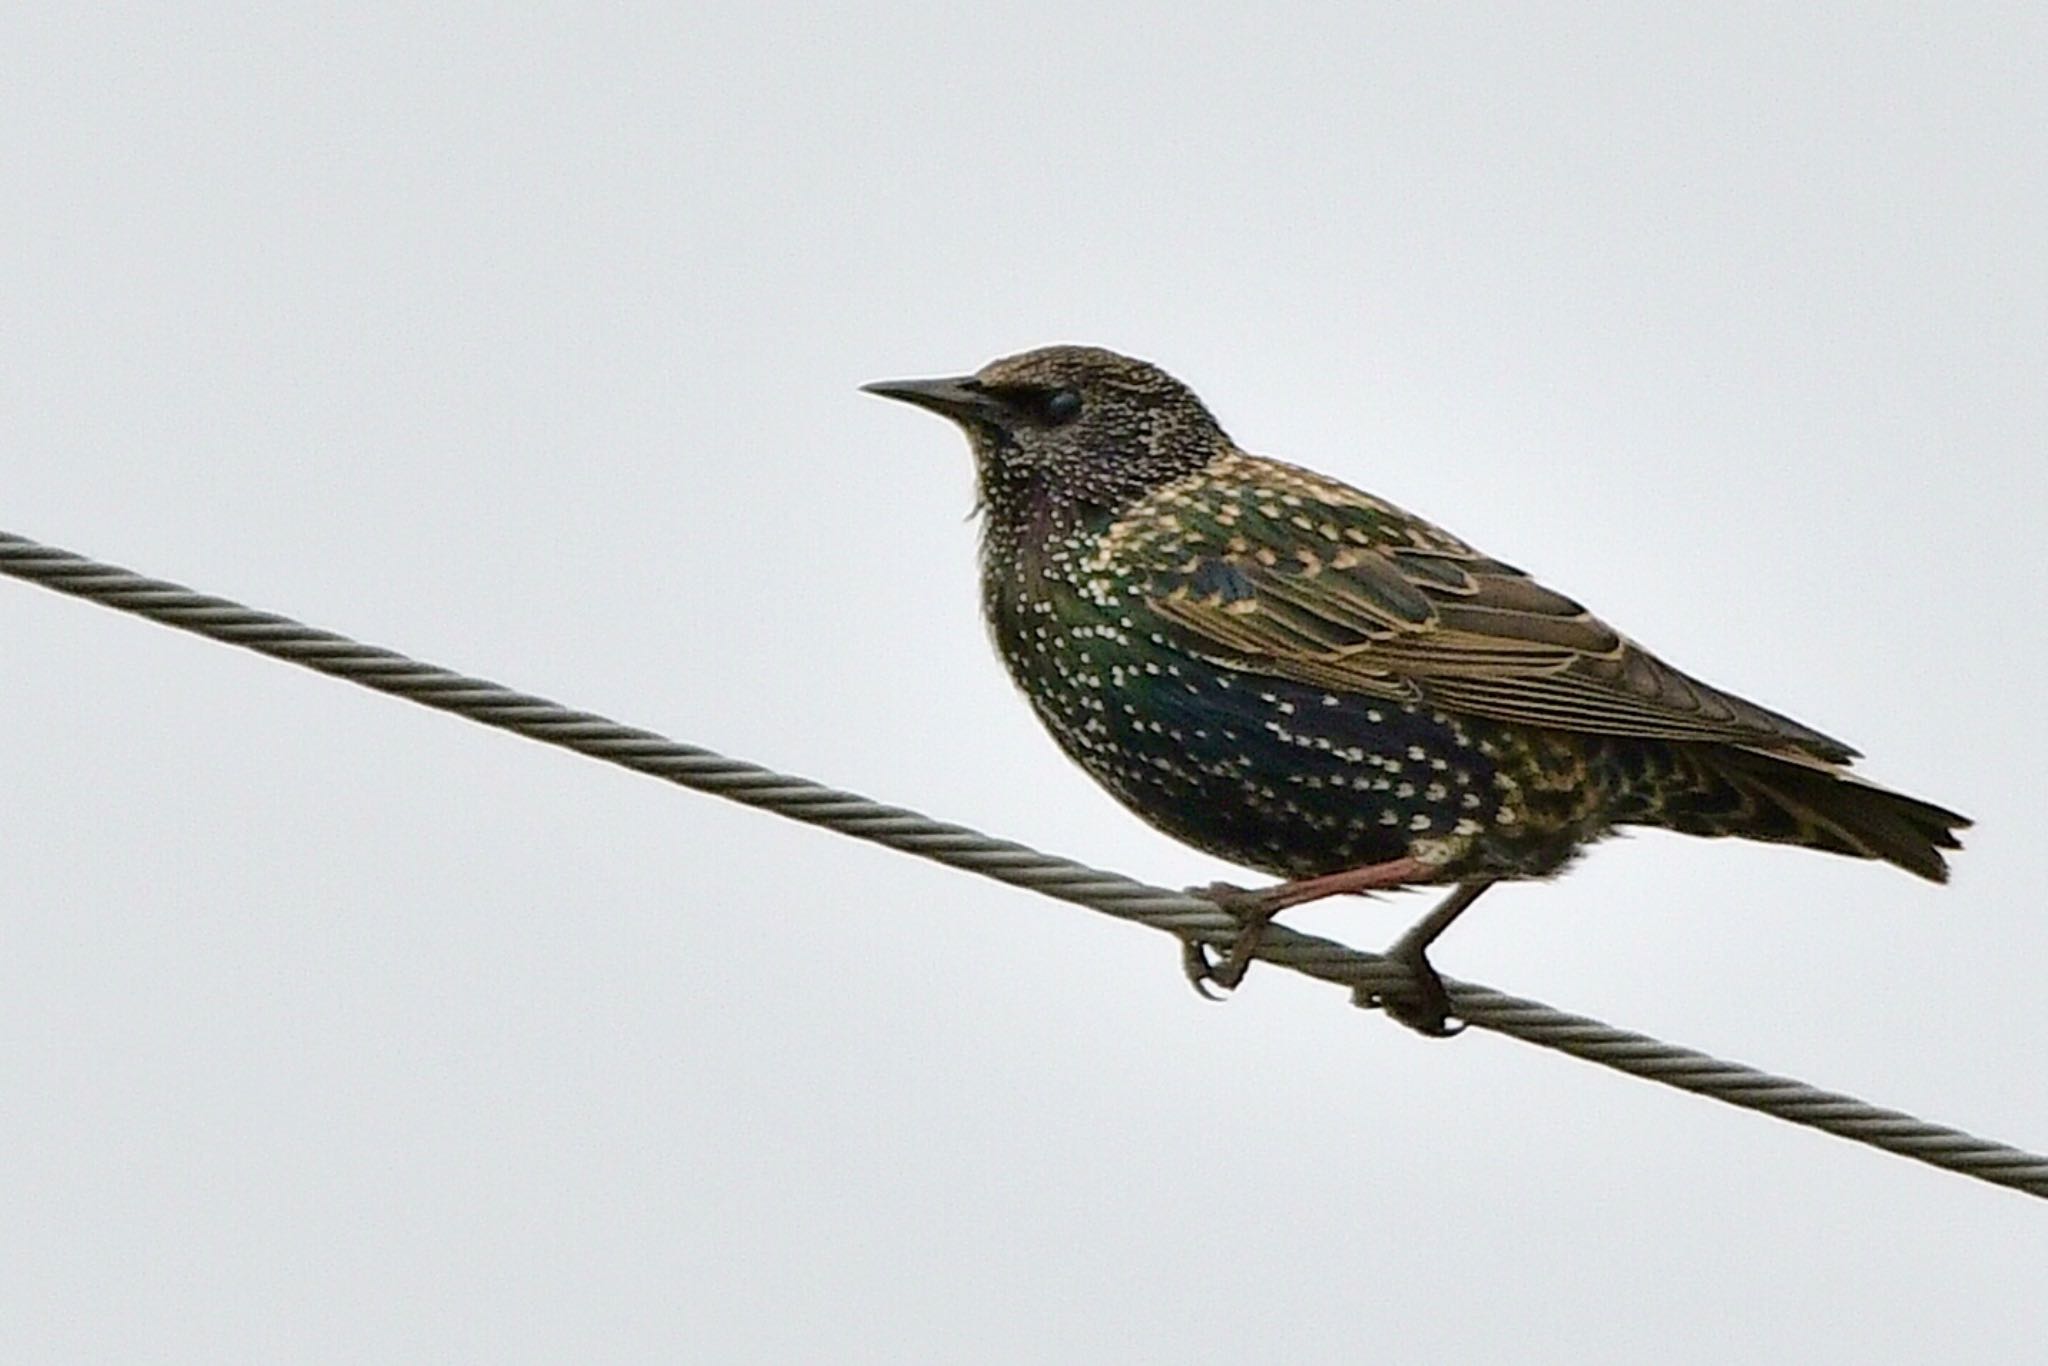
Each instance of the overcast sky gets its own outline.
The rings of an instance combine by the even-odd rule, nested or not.
[[[937,6],[456,7],[377,4],[160,10],[12,4],[0,19],[0,527],[1171,886],[1242,875],[1144,829],[1062,760],[1004,679],[977,618],[965,443],[932,418],[857,393],[866,379],[957,371],[1047,341],[1099,342],[1154,359],[1195,385],[1239,442],[1372,488],[1575,595],[1676,663],[1857,744],[1872,776],[1977,817],[1951,887],[1801,851],[1643,835],[1602,847],[1564,881],[1492,894],[1436,951],[1447,971],[2038,1149],[2048,1145],[2048,920],[2044,206],[2048,26],[2039,7],[1439,7]],[[29,587],[1,580],[0,1357],[30,1359],[1433,1361],[2006,1360],[2047,1334],[2048,1205],[1489,1036],[1429,1043],[1284,972],[1258,969],[1228,1006],[1197,1001],[1160,936],[535,746]],[[1321,906],[1295,922],[1368,947],[1386,944],[1423,903]]]

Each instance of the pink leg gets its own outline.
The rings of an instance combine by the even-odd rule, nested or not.
[[[1211,963],[1201,945],[1190,942],[1185,964],[1195,988],[1206,995],[1205,983],[1211,981],[1225,990],[1233,990],[1240,984],[1262,940],[1266,926],[1282,910],[1339,894],[1361,894],[1427,880],[1433,871],[1432,866],[1410,856],[1322,876],[1285,882],[1255,892],[1219,883],[1197,892],[1213,899],[1244,922],[1231,950],[1221,963]]]
[[[1322,876],[1285,882],[1251,894],[1265,907],[1267,919],[1282,910],[1335,895],[1358,894],[1393,888],[1428,879],[1432,867],[1417,858],[1405,857],[1399,859]]]

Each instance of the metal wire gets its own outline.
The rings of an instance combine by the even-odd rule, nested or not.
[[[1219,948],[1232,943],[1238,922],[1209,901],[1143,883],[791,775],[783,774],[267,613],[0,531],[0,573],[289,662],[375,690],[783,816],[869,841]],[[2048,1158],[1566,1012],[1484,986],[1446,979],[1456,1014],[1470,1025],[2047,1199]],[[1270,928],[1256,956],[1277,965],[1349,987],[1358,1001],[1408,984],[1407,969],[1382,957],[1277,925]]]

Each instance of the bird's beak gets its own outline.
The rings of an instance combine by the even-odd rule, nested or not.
[[[1004,413],[1003,405],[971,376],[945,378],[880,381],[861,386],[863,391],[924,408],[956,421],[993,421]]]

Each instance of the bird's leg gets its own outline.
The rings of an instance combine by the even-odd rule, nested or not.
[[[1491,880],[1461,883],[1445,899],[1412,926],[1388,949],[1386,957],[1407,967],[1414,986],[1413,996],[1357,991],[1353,1002],[1364,1007],[1384,1009],[1395,1020],[1430,1037],[1448,1037],[1462,1031],[1464,1024],[1450,1025],[1451,1003],[1442,979],[1427,959],[1427,947],[1492,884]]]
[[[1242,923],[1228,955],[1220,963],[1213,961],[1198,941],[1186,940],[1182,966],[1198,993],[1209,996],[1208,982],[1229,991],[1239,986],[1263,939],[1266,927],[1279,912],[1305,903],[1340,894],[1362,894],[1425,879],[1431,872],[1430,864],[1408,857],[1322,876],[1286,882],[1254,891],[1219,882],[1191,892],[1214,901]]]

